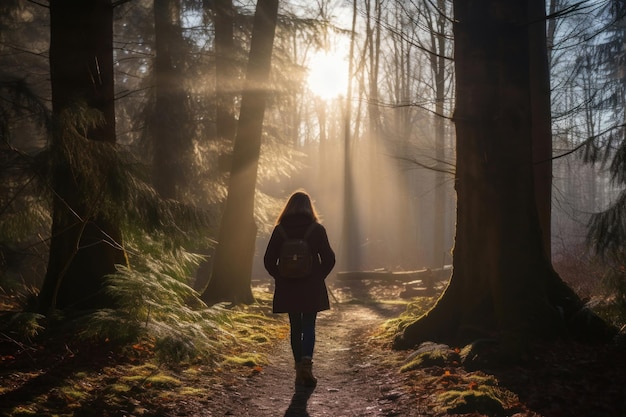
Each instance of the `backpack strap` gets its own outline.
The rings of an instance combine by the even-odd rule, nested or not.
[[[278,224],[277,227],[277,229],[283,238],[285,240],[289,239],[289,237],[286,232],[282,224]]]
[[[310,235],[317,225],[317,222],[314,221],[314,222],[310,224],[308,228],[307,228],[303,238],[305,240],[307,240]]]
[[[316,223],[315,221],[309,225],[305,232],[303,239],[307,240],[310,235],[317,225],[317,221]],[[277,224],[277,229],[281,235],[284,239],[285,240],[289,239],[289,237],[286,232],[286,231],[282,225],[283,224]]]

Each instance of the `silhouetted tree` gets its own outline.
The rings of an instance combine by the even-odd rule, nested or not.
[[[151,121],[153,152],[153,181],[155,189],[164,198],[180,198],[180,188],[186,184],[190,177],[189,172],[192,137],[191,129],[188,129],[191,110],[187,104],[187,94],[183,73],[185,66],[184,55],[187,50],[182,34],[180,0],[154,0],[155,55],[153,71],[155,83],[155,103]]]
[[[605,255],[617,256],[618,263],[623,269],[624,249],[626,245],[626,192],[623,187],[626,182],[626,64],[626,4],[622,1],[609,1],[601,13],[608,15],[611,23],[607,29],[608,36],[596,48],[594,59],[587,68],[603,73],[605,82],[600,106],[609,117],[610,128],[604,133],[591,138],[587,143],[585,157],[588,162],[607,162],[613,184],[622,191],[607,207],[592,216],[590,221],[588,238],[598,252]],[[616,271],[612,274],[621,275],[620,281],[626,282],[623,272]]]
[[[560,278],[553,269],[544,247],[535,191],[533,160],[533,123],[544,116],[533,111],[534,91],[531,71],[548,72],[547,61],[531,54],[541,54],[546,51],[537,47],[533,22],[538,22],[538,10],[546,10],[543,0],[528,2],[503,2],[491,0],[479,4],[458,0],[454,2],[455,61],[457,100],[454,117],[457,135],[456,189],[458,198],[456,238],[454,252],[454,272],[449,284],[435,306],[425,315],[405,328],[395,341],[396,347],[408,347],[426,340],[437,340],[452,343],[466,343],[479,338],[498,337],[501,343],[500,353],[505,357],[517,358],[530,338],[574,335],[583,338],[605,338],[610,332],[598,318],[583,309],[583,302]]]
[[[115,265],[125,263],[125,254],[121,247],[121,231],[105,213],[107,205],[105,188],[115,186],[112,176],[114,168],[109,157],[116,142],[115,125],[112,32],[113,8],[111,0],[50,0],[50,31],[51,35],[49,55],[52,92],[53,118],[56,124],[51,142],[53,189],[54,194],[52,231],[48,269],[39,297],[40,311],[48,312],[55,308],[93,308],[111,306],[113,302],[104,290],[105,277],[115,271]]]

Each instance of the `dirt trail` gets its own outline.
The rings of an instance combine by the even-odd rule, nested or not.
[[[207,416],[268,417],[359,417],[406,416],[419,415],[408,405],[409,395],[403,391],[397,368],[385,367],[376,355],[368,351],[365,342],[366,334],[392,313],[376,306],[348,305],[343,304],[319,315],[317,327],[317,339],[314,360],[314,373],[319,380],[316,389],[295,389],[293,363],[288,339],[280,341],[262,372],[252,376],[242,376],[225,390],[220,390],[219,397],[209,399],[211,404],[207,409]]]

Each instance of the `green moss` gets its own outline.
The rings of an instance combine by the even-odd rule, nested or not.
[[[435,350],[433,351],[425,352],[414,357],[411,361],[400,368],[400,372],[405,372],[420,368],[420,367],[435,366],[444,366],[448,359],[448,355],[446,351],[442,350]]]
[[[148,375],[157,371],[158,370],[158,366],[152,363],[144,363],[144,364],[137,366],[133,366],[129,368],[127,372],[130,374],[132,373],[142,375]]]
[[[202,394],[206,392],[206,391],[207,390],[198,388],[186,386],[182,388],[177,392],[181,395],[196,396],[197,396]]]
[[[123,381],[135,383],[140,382],[145,386],[168,387],[178,386],[182,385],[181,381],[178,379],[162,373],[157,374],[148,376],[140,375],[127,376],[120,379]]]
[[[108,388],[111,392],[122,393],[130,392],[131,388],[129,385],[118,383],[114,384],[108,385]]]
[[[252,367],[259,366],[267,362],[263,356],[263,355],[255,353],[244,353],[238,356],[225,356],[223,363],[232,364],[243,366]]]
[[[490,416],[504,416],[506,413],[502,401],[490,392],[485,392],[477,390],[470,390],[462,391],[450,390],[439,396],[439,401],[442,405],[442,408],[448,413],[466,414],[475,412],[489,415]]]
[[[402,304],[406,304],[406,310],[397,317],[385,321],[381,326],[381,331],[380,338],[390,341],[399,333],[403,331],[408,325],[414,322],[428,311],[436,301],[436,297],[420,297],[408,303],[402,302]]]
[[[79,387],[73,386],[65,386],[60,388],[60,392],[66,397],[68,402],[74,402],[78,401],[83,400],[87,397],[87,393]]]
[[[30,407],[26,406],[18,406],[13,409],[10,413],[11,416],[16,417],[36,416],[38,415],[38,411]]]
[[[473,374],[469,374],[466,379],[475,384],[479,387],[486,389],[489,387],[496,387],[498,383],[495,377],[491,375],[484,375],[475,373]]]
[[[147,378],[146,383],[150,384],[157,387],[173,387],[182,385],[182,382],[178,379],[168,375],[162,374],[156,374],[158,375],[151,376]]]

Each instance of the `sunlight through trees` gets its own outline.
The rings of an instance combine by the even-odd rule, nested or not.
[[[8,293],[28,288],[39,298],[42,313],[58,308],[116,307],[108,291],[108,281],[141,258],[175,258],[174,253],[194,253],[201,264],[179,280],[202,294],[205,302],[253,303],[252,284],[272,285],[258,258],[285,197],[300,187],[308,191],[321,211],[332,246],[337,249],[338,272],[411,273],[450,270],[490,284],[490,294],[512,291],[515,274],[546,278],[532,289],[552,299],[541,307],[557,316],[552,284],[563,290],[558,276],[573,287],[572,308],[582,307],[579,298],[601,303],[623,298],[624,172],[624,119],[622,63],[624,28],[620,2],[532,1],[533,13],[518,10],[523,20],[503,19],[500,29],[489,32],[491,21],[467,33],[459,22],[461,3],[447,0],[398,2],[380,0],[264,1],[95,0],[88,5],[80,0],[13,0],[0,6],[0,149],[3,160],[0,217],[0,284]],[[512,40],[511,27],[533,27],[528,42],[514,42],[522,59],[515,61],[483,37]],[[466,43],[468,35],[486,43],[463,65],[457,60],[478,43]],[[491,1],[505,17],[520,5]],[[480,131],[467,128],[465,116],[480,119]],[[494,305],[508,319],[521,312]],[[547,261],[532,252],[541,245]],[[255,13],[267,7],[266,20]],[[485,85],[480,91],[470,89],[480,81]],[[607,296],[602,282],[612,282]],[[469,81],[460,69],[473,71]]]

